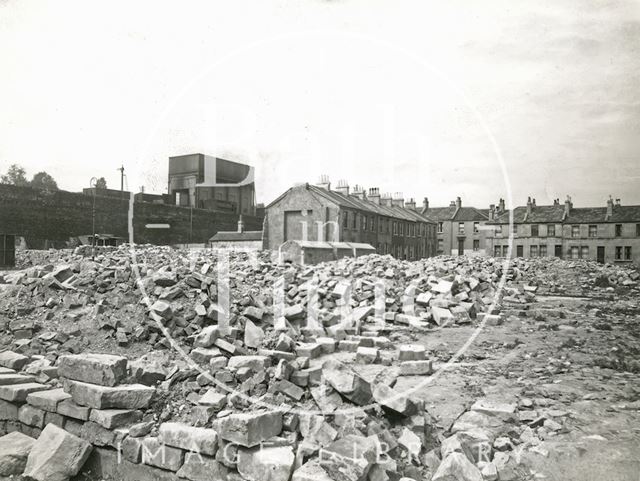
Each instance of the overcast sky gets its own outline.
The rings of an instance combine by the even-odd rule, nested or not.
[[[24,166],[30,176],[43,169],[53,175],[61,188],[76,191],[88,186],[91,176],[106,177],[109,187],[119,188],[118,166],[124,164],[130,191],[166,192],[167,158],[171,155],[201,152],[255,165],[258,201],[269,202],[296,182],[315,182],[321,174],[389,192],[403,192],[405,197],[429,198],[432,205],[442,205],[461,195],[464,204],[485,207],[506,195],[509,181],[517,205],[531,195],[542,205],[571,194],[576,205],[604,205],[609,193],[626,204],[640,204],[640,1],[449,0],[445,2],[382,0],[248,0],[189,2],[0,1],[0,173],[14,162]],[[494,148],[492,136],[503,156],[504,170]]]

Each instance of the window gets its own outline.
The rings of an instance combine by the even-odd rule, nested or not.
[[[397,235],[398,231],[398,226],[396,221],[394,221],[393,224],[393,235]]]
[[[473,242],[473,251],[479,251],[479,241],[478,239],[474,239]]]
[[[538,246],[536,245],[531,245],[530,248],[530,257],[537,257],[538,255]]]
[[[617,260],[621,260],[622,258],[622,247],[620,246],[616,246],[615,249],[615,259]]]
[[[355,231],[357,228],[357,213],[354,212],[352,218],[352,227]]]
[[[555,257],[562,258],[562,245],[555,245],[555,249],[554,254]]]
[[[588,259],[589,257],[589,247],[587,246],[582,246],[581,248],[581,252],[580,257],[584,259]]]
[[[615,227],[615,236],[617,237],[621,237],[622,235],[622,224],[616,224]]]
[[[502,234],[502,225],[496,225],[495,228],[495,233],[497,236],[501,236]]]
[[[517,257],[523,257],[523,245],[517,245],[516,252]]]
[[[438,248],[438,253],[442,253],[443,251],[443,239],[438,239],[438,245],[437,250]]]
[[[386,233],[390,233],[390,224],[391,222],[388,218],[385,223],[386,225]]]
[[[640,237],[640,224],[636,224],[636,236],[639,237]]]
[[[443,222],[438,222],[437,231],[437,233],[442,233],[443,231]]]
[[[626,246],[624,249],[625,256],[625,260],[631,260],[632,258],[632,247],[630,246]]]
[[[547,246],[545,245],[540,245],[539,248],[539,253],[540,257],[546,257],[547,255]]]
[[[497,245],[494,248],[494,256],[496,257],[500,257],[501,255],[501,246]]]
[[[597,225],[589,225],[588,230],[588,236],[591,237],[597,237]]]
[[[502,255],[503,257],[507,257],[508,255],[508,245],[504,245],[503,247],[502,245]]]
[[[478,233],[479,231],[479,222],[474,222],[473,225],[473,231],[474,233]]]
[[[518,228],[517,224],[513,223],[512,226],[512,230],[513,234],[517,234],[518,232]]]
[[[458,227],[458,233],[460,234],[464,234],[465,232],[465,226],[464,222],[459,222]]]
[[[361,216],[361,229],[364,231],[368,230],[367,229],[367,217],[365,216]]]
[[[580,237],[580,226],[578,225],[572,225],[571,228],[571,236],[574,237]]]
[[[348,212],[344,212],[343,223],[343,228],[348,228]]]
[[[555,235],[555,225],[553,224],[551,224],[547,226],[547,235],[551,237],[554,237]]]
[[[539,226],[536,224],[532,224],[531,227],[531,236],[534,237],[538,237],[539,235]]]

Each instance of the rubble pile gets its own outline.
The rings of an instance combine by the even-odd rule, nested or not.
[[[498,259],[475,257],[441,257],[411,262],[373,255],[310,266],[280,265],[265,252],[254,256],[233,252],[228,263],[228,282],[218,274],[227,270],[225,263],[206,251],[197,255],[162,247],[137,248],[134,257],[126,247],[101,252],[94,261],[86,251],[68,252],[54,263],[39,262],[19,271],[3,273],[0,286],[0,346],[0,431],[8,433],[0,442],[15,444],[11,474],[27,473],[36,479],[68,479],[77,473],[91,451],[117,450],[126,462],[172,473],[189,480],[230,479],[287,481],[328,480],[352,481],[526,479],[514,453],[516,446],[537,447],[535,432],[561,432],[563,421],[536,409],[532,402],[507,403],[481,396],[450,425],[444,425],[420,397],[420,388],[450,358],[427,351],[419,336],[483,325],[498,326],[515,313],[527,313],[550,272],[543,262],[518,260],[509,265]],[[605,274],[632,290],[635,271],[590,266],[592,278]],[[69,458],[63,471],[50,473],[52,461]],[[41,446],[63,445],[52,454]],[[499,289],[504,268],[508,282]],[[586,283],[593,289],[610,289]]]

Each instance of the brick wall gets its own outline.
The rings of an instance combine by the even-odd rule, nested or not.
[[[14,234],[24,237],[29,248],[64,247],[69,239],[92,233],[92,209],[94,198],[88,195],[63,191],[47,192],[27,187],[19,187],[0,184],[0,232]],[[139,243],[167,244],[188,243],[204,243],[218,231],[236,231],[238,215],[176,206],[134,202],[133,220],[134,242]],[[100,196],[95,198],[95,221],[97,233],[106,233],[129,239],[128,221],[129,201]],[[243,219],[247,230],[262,230],[262,218],[244,215]],[[146,229],[145,224],[170,224],[170,229]]]

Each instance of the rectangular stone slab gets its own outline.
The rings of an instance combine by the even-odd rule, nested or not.
[[[123,357],[105,354],[80,354],[76,355],[60,356],[58,370],[59,375],[68,379],[106,386],[115,386],[124,380],[127,374],[127,359]]]
[[[49,386],[37,383],[25,383],[21,384],[17,384],[2,386],[0,386],[0,399],[11,402],[25,402],[28,395],[33,392],[47,390]]]
[[[155,392],[155,388],[139,384],[133,384],[110,387],[69,380],[67,379],[63,384],[65,392],[69,393],[72,397],[74,402],[80,405],[90,407],[97,409],[139,409],[148,407],[152,397]]]
[[[58,404],[62,401],[71,398],[69,394],[65,393],[62,388],[61,388],[31,393],[26,398],[27,403],[37,408],[51,412],[56,412]]]
[[[25,375],[14,373],[4,374],[0,373],[0,385],[22,384],[32,382],[36,381],[33,376]]]

